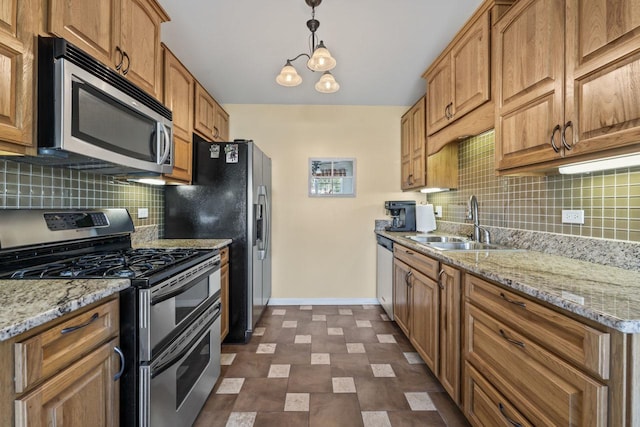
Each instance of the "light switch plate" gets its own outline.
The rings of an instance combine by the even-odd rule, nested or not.
[[[584,224],[584,210],[562,210],[562,223],[571,224]]]
[[[144,219],[149,217],[149,212],[148,208],[138,208],[138,218],[140,219]]]

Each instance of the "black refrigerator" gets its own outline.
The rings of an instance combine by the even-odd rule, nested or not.
[[[229,333],[224,341],[230,343],[247,343],[251,337],[255,325],[267,304],[271,294],[271,159],[260,150],[253,141],[241,140],[219,143],[206,141],[194,134],[193,141],[193,186],[170,186],[165,188],[164,223],[164,238],[229,238],[233,240],[230,248]]]

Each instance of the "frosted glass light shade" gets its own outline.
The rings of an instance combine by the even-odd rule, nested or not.
[[[640,166],[640,154],[635,154],[631,155],[628,155],[606,158],[598,160],[582,162],[559,167],[559,174],[572,174],[587,173],[605,170],[625,168]]]
[[[336,60],[332,57],[330,53],[321,40],[320,42],[314,51],[311,57],[307,63],[308,68],[314,71],[327,71],[333,69],[336,65]]]
[[[302,81],[301,76],[297,72],[295,68],[288,62],[281,70],[280,74],[276,78],[277,83],[283,86],[291,87],[299,85]]]
[[[315,84],[315,88],[318,92],[325,93],[333,93],[338,91],[340,87],[333,76],[329,71],[325,71],[319,81]]]

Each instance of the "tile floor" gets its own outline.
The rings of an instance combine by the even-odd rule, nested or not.
[[[387,318],[380,306],[305,306],[267,307],[254,332],[251,342],[245,345],[223,345],[221,377],[198,418],[194,427],[231,427],[340,427],[469,426],[460,411],[435,379],[396,324]]]

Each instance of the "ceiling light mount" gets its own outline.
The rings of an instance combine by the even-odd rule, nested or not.
[[[316,43],[316,32],[320,25],[319,21],[315,19],[315,7],[321,4],[322,0],[305,0],[306,4],[312,8],[312,12],[311,19],[307,21],[306,25],[311,33],[310,38],[310,54],[302,53],[291,59],[287,59],[280,73],[276,78],[276,82],[282,86],[291,87],[297,86],[302,82],[302,78],[297,72],[291,63],[303,56],[308,57],[307,66],[311,71],[324,72],[318,82],[315,86],[316,90],[322,93],[332,93],[337,91],[340,87],[333,76],[329,71],[336,66],[336,61],[332,56],[322,40]]]

